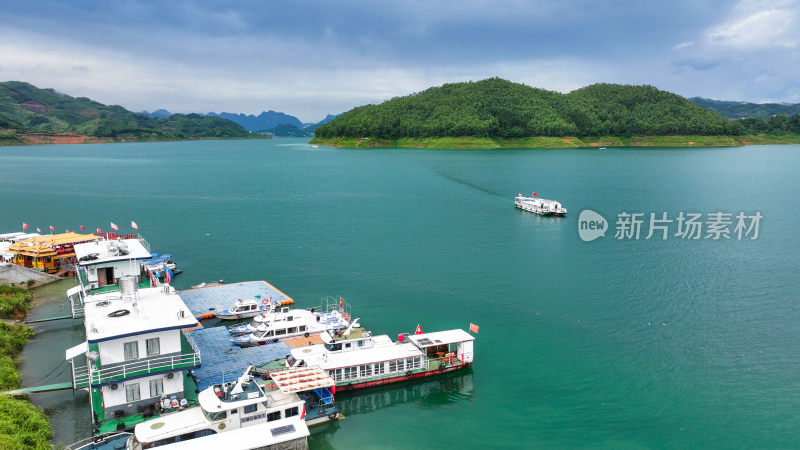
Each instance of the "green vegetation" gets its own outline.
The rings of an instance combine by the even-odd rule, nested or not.
[[[33,294],[18,287],[13,287],[5,285],[0,285],[0,318],[5,319],[21,319],[29,307],[33,298]]]
[[[394,140],[367,138],[314,138],[311,143],[335,147],[358,148],[429,148],[454,149],[536,148],[553,148],[625,147],[629,146],[650,147],[718,147],[748,145],[771,145],[800,143],[800,135],[781,135],[707,136],[693,135],[695,136],[646,136],[585,138],[571,137],[558,138],[554,137],[502,138],[449,137],[437,138],[405,138]]]
[[[309,137],[314,136],[314,132],[315,126],[311,126],[300,128],[292,124],[282,124],[272,128],[264,131],[278,137]]]
[[[688,99],[699,106],[717,113],[727,118],[733,119],[752,118],[766,119],[778,115],[785,115],[787,116],[800,114],[800,104],[784,104],[770,103],[760,104],[747,102],[727,101],[714,100],[697,97]]]
[[[252,137],[246,129],[226,119],[192,114],[176,114],[166,118],[153,118],[129,111],[118,105],[107,106],[83,97],[76,98],[48,89],[40,89],[26,82],[9,81],[0,83],[0,145],[13,145],[41,142],[42,138],[31,140],[28,136],[84,136],[99,140],[173,140],[203,138],[231,138]]]
[[[387,140],[406,138],[472,137],[498,139],[537,137],[594,136],[729,135],[741,135],[744,131],[742,125],[699,107],[680,96],[659,90],[651,86],[635,86],[607,84],[596,84],[565,94],[538,89],[496,78],[474,82],[447,84],[404,97],[395,98],[378,105],[367,105],[356,108],[316,128],[316,137],[324,139],[338,137],[369,137]]]
[[[51,436],[50,425],[44,413],[25,398],[14,398],[0,393],[0,449],[51,449],[49,440]],[[33,337],[33,331],[27,326],[0,322],[0,391],[12,390],[21,387],[21,380],[17,368],[17,356],[22,350],[28,338]],[[30,305],[32,294],[19,288],[0,285],[0,305],[3,317],[14,316],[20,311],[24,314]]]

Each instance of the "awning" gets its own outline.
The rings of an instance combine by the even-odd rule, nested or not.
[[[65,359],[70,360],[75,357],[82,354],[86,353],[88,350],[88,343],[89,342],[85,341],[72,348],[67,349],[65,353]]]
[[[320,388],[330,387],[334,385],[334,381],[325,371],[318,367],[306,367],[302,368],[292,368],[285,370],[270,373],[270,377],[282,392],[287,393],[303,391]]]
[[[81,286],[79,285],[77,286],[76,286],[67,290],[67,297],[71,297],[81,292]]]
[[[421,349],[434,346],[471,341],[475,339],[474,337],[465,331],[460,329],[459,329],[413,335],[409,335],[408,339]]]

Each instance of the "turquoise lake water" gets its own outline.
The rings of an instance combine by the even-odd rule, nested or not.
[[[419,322],[425,332],[479,324],[472,371],[383,389],[336,395],[347,420],[312,430],[311,448],[707,448],[800,447],[800,307],[798,300],[800,146],[761,146],[713,149],[504,150],[314,149],[298,138],[269,140],[110,144],[0,148],[0,232],[19,231],[22,221],[46,229],[108,228],[111,220],[127,230],[134,219],[155,251],[172,253],[184,272],[172,283],[179,289],[207,280],[267,280],[307,308],[326,295],[343,295],[365,326],[378,333],[412,332]],[[669,239],[646,239],[650,212],[676,219],[679,213],[762,215],[757,239],[680,239],[672,222]],[[23,370],[27,384],[34,384],[62,361],[64,349],[83,340],[80,321],[37,324],[38,335],[26,348]],[[59,392],[31,396],[51,415],[56,440],[67,443],[89,435],[86,393]],[[514,195],[532,193],[559,200],[570,211],[566,219],[540,217],[513,208]],[[604,238],[585,243],[578,236],[578,215],[585,208],[603,214],[611,228]],[[641,239],[613,239],[619,213],[645,213]],[[60,310],[63,292],[75,283],[67,281],[43,289],[44,303],[31,316]],[[69,380],[58,368],[46,381]]]

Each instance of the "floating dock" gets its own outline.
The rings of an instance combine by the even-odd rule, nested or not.
[[[220,383],[224,381],[234,381],[242,375],[242,371],[250,365],[256,365],[284,358],[291,355],[291,348],[286,344],[282,342],[247,348],[241,348],[230,341],[231,336],[226,327],[213,327],[195,330],[188,333],[189,337],[194,341],[199,351],[202,363],[201,367],[191,370],[192,375],[196,378],[197,388],[201,391],[211,385]]]
[[[251,281],[227,284],[184,290],[177,293],[198,320],[213,318],[214,312],[230,308],[236,300],[257,297],[275,300],[284,305],[294,304],[294,300],[270,284],[265,281]]]

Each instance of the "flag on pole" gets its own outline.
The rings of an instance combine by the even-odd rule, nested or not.
[[[22,226],[23,230],[27,230],[29,225],[28,224],[23,222],[23,225]]]
[[[138,230],[138,226],[135,221],[131,221],[131,227]]]
[[[423,332],[419,323],[418,326],[417,326],[414,334],[416,335],[423,334]]]
[[[341,309],[343,306],[343,299],[344,298],[340,297],[340,300],[339,305]]]
[[[85,226],[80,226],[81,230],[85,230]]]
[[[41,233],[41,229],[37,227],[37,233]]]
[[[50,225],[52,226],[49,227],[51,231],[54,231],[55,227],[54,229],[54,226]]]
[[[98,227],[96,231],[98,234],[102,234],[103,232],[103,230],[99,228]]]
[[[533,193],[532,195],[534,196],[534,197],[538,195],[534,192]]]
[[[166,263],[164,265],[165,276],[164,274],[165,279],[165,283],[170,283],[172,279],[173,274],[168,267]]]
[[[119,229],[118,225],[117,225],[112,222],[110,222],[110,224],[111,228],[118,231]]]
[[[469,328],[470,332],[478,333],[479,329],[479,326],[472,323],[471,322]]]

